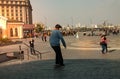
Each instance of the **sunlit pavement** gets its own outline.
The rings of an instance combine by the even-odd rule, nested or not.
[[[45,50],[45,47],[50,50],[51,50],[51,53],[44,54],[42,57],[44,59],[28,62],[24,62],[12,65],[1,65],[0,68],[0,79],[120,79],[120,74],[119,76],[120,70],[120,54],[119,45],[117,45],[117,46],[111,44],[116,44],[113,42],[108,46],[110,46],[109,51],[107,54],[101,54],[101,49],[98,43],[100,42],[96,40],[94,45],[93,43],[93,47],[87,43],[92,43],[94,42],[89,42],[88,40],[84,43],[88,44],[87,47],[83,47],[86,45],[79,45],[84,42],[80,42],[82,38],[77,39],[73,37],[65,37],[65,40],[67,40],[67,45],[68,45],[67,49],[64,49],[62,46],[62,51],[64,59],[65,66],[56,68],[54,66],[54,53],[50,47],[49,46],[49,42],[43,42],[39,40],[41,39],[36,39],[36,44],[35,44],[37,48],[35,49],[40,50]],[[42,43],[42,45],[39,44]],[[87,38],[89,37],[84,37]],[[98,39],[100,38],[95,38]],[[38,41],[40,42],[37,42]],[[41,46],[41,49],[40,48]]]

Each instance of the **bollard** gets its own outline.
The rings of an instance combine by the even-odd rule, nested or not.
[[[24,51],[21,51],[20,55],[21,57],[20,56],[21,60],[24,60]]]

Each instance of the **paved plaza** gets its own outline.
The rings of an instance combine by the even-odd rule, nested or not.
[[[39,38],[35,38],[35,46],[36,50],[38,50],[42,52],[47,51],[51,51],[48,53],[42,54],[42,59],[38,60],[39,59],[29,60],[23,60],[22,62],[19,60],[14,60],[2,63],[0,63],[0,79],[120,79],[120,42],[119,44],[120,39],[119,38],[120,36],[109,36],[107,37],[109,41],[108,44],[109,53],[105,54],[101,54],[101,49],[99,43],[100,37],[98,36],[85,36],[79,35],[79,38],[75,38],[74,36],[66,36],[65,38],[67,45],[67,49],[64,49],[62,46],[62,51],[64,59],[65,66],[56,68],[54,66],[54,59],[55,57],[54,52],[51,48],[48,41],[46,42],[41,41],[41,39]],[[15,51],[19,50],[19,45],[14,45],[10,46],[0,47],[0,51],[4,51],[5,52],[9,50],[10,51]],[[28,44],[29,39],[20,39],[22,40],[26,43]],[[28,48],[22,44],[20,44],[24,50]]]

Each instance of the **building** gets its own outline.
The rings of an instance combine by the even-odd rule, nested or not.
[[[7,29],[6,31],[7,25],[7,18],[6,18],[2,16],[0,16],[0,38],[6,38],[7,36]]]
[[[7,25],[6,25],[6,29],[7,31],[6,32],[7,33],[7,36],[8,38],[23,38],[25,34],[24,34],[24,28],[25,28],[26,31],[27,29],[25,27],[27,27],[28,28],[28,31],[31,30],[33,31],[33,27],[32,28],[31,27],[30,28],[28,28],[28,24],[30,27],[31,25],[34,26],[34,25],[32,25],[32,7],[30,2],[30,0],[0,0],[0,16],[1,16],[8,19],[6,20],[7,22],[6,22]],[[30,33],[33,33],[33,32],[30,32]],[[28,34],[30,34],[28,33]],[[27,26],[26,26],[27,25]],[[24,27],[24,28],[23,27]]]
[[[32,8],[29,0],[0,0],[0,15],[5,17],[8,18],[8,21],[11,21],[9,22],[14,21],[24,22],[26,24],[32,24]]]

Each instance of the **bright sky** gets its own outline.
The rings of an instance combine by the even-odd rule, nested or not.
[[[79,23],[83,25],[87,25],[92,23],[93,24],[100,24],[106,21],[109,23],[116,24],[120,24],[120,0],[31,0],[31,4],[33,8],[33,21],[34,23],[38,22],[42,22],[48,26],[53,26],[58,23],[62,25],[70,25]]]

